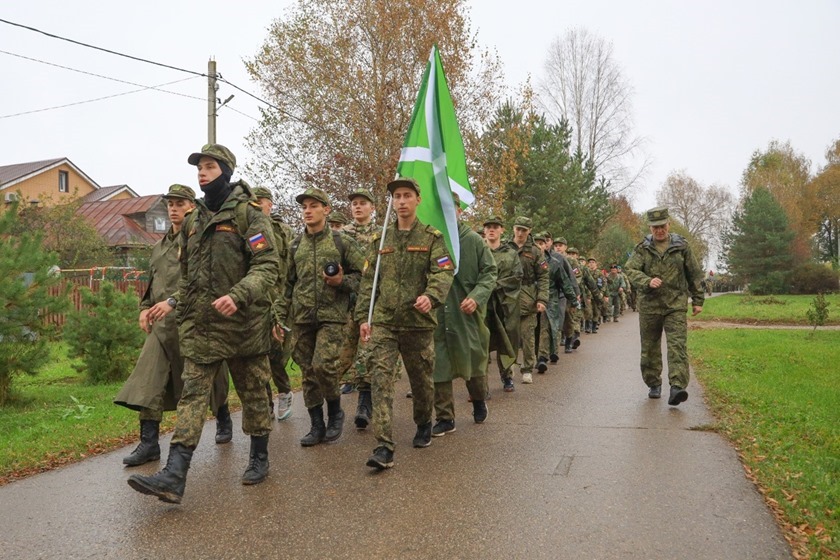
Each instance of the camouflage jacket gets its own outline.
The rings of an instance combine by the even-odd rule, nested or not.
[[[340,233],[343,256],[340,252],[332,230],[327,227],[315,234],[304,233],[300,237],[299,245],[291,256],[283,300],[279,308],[275,307],[275,320],[280,324],[347,323],[351,301],[351,296],[358,291],[361,273],[364,265],[364,253],[357,243],[345,233]],[[324,266],[330,262],[339,263],[343,270],[343,279],[339,286],[333,287],[326,283],[323,277]]]
[[[293,238],[293,234],[290,226],[284,222],[280,216],[273,213],[270,217],[272,224],[275,242],[275,246],[278,254],[279,264],[279,270],[278,279],[271,291],[271,301],[273,302],[280,298],[283,294],[290,264],[290,246]]]
[[[436,312],[422,313],[414,308],[415,300],[422,295],[428,296],[434,308],[440,306],[445,300],[453,281],[454,267],[442,234],[434,228],[416,221],[410,230],[398,230],[396,223],[387,229],[383,249],[379,251],[380,233],[375,234],[371,242],[355,310],[355,319],[361,323],[367,322],[377,256],[380,256],[380,269],[372,321],[372,325],[385,325],[393,329],[433,329],[437,326]]]
[[[536,304],[541,303],[547,306],[549,298],[549,266],[542,251],[534,245],[530,235],[522,247],[516,246],[523,272],[522,285],[520,293],[520,312],[523,317],[537,313]]]
[[[614,274],[610,273],[607,277],[607,289],[610,296],[614,296],[619,295],[619,288],[626,289],[626,285],[623,278],[621,274]]]
[[[250,189],[243,181],[232,183],[233,190],[216,214],[209,210],[201,199],[196,202],[196,208],[187,214],[180,236],[180,278],[176,309],[182,355],[198,363],[210,363],[232,357],[248,357],[268,352],[270,344],[270,310],[269,293],[278,278],[279,264],[270,220],[251,199]],[[239,309],[231,317],[225,317],[212,306],[213,301],[228,294]],[[235,211],[239,204],[246,204],[247,231],[239,232]]]
[[[383,229],[372,221],[365,225],[361,225],[354,223],[344,226],[343,231],[351,237],[366,251],[370,243],[376,234],[380,234]]]
[[[687,307],[687,299],[690,294],[693,305],[702,306],[705,298],[701,285],[704,273],[685,239],[680,235],[670,233],[670,245],[662,255],[657,251],[650,234],[636,246],[624,269],[637,293],[639,309],[641,313],[662,313],[670,311],[685,311]],[[661,287],[654,289],[649,286],[651,280],[656,277],[664,281]]]

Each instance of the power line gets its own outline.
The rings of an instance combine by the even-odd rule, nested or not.
[[[28,30],[48,37],[72,43],[81,46],[137,61],[158,66],[201,77],[209,77],[206,73],[194,71],[115,51],[54,34],[29,26],[0,18],[0,23],[4,23],[9,25]],[[306,121],[292,114],[256,95],[240,87],[218,75],[217,79],[227,84],[235,89],[276,110],[291,119],[299,122],[305,125],[310,125]]]
[[[232,111],[248,118],[254,121],[259,122],[259,119],[256,118],[243,112],[238,110],[227,104],[226,104],[219,108],[219,110],[226,108]]]
[[[4,119],[19,116],[36,113],[59,109],[104,100],[127,95],[177,83],[193,79],[191,76],[190,78],[186,78],[153,86],[143,87],[139,89],[129,91],[91,99],[55,106],[34,110],[5,115],[0,115],[0,119]]]
[[[35,62],[83,74],[130,85],[158,91],[201,101],[206,101],[203,98],[182,93],[163,89],[153,86],[149,86],[90,72],[50,62],[14,53],[0,49],[0,53],[26,60]]]

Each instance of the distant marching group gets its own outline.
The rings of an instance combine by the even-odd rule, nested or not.
[[[312,187],[297,196],[305,230],[297,235],[274,213],[272,192],[231,179],[237,158],[223,145],[209,144],[187,158],[197,168],[202,200],[188,186],[173,184],[163,197],[172,226],[151,255],[148,287],[140,303],[139,327],[149,334],[135,368],[114,402],[140,412],[140,445],[122,461],[129,467],[160,459],[159,428],[163,411],[178,409],[166,467],[152,476],[132,475],[127,481],[133,489],[171,503],[182,502],[187,472],[209,408],[217,417],[216,443],[230,442],[233,425],[227,403],[228,373],[242,403],[242,431],[251,437],[249,460],[241,483],[260,484],[269,473],[268,442],[273,418],[288,419],[293,395],[286,367],[290,358],[301,367],[303,397],[311,423],[300,444],[309,447],[339,439],[344,427],[341,393],[359,392],[354,424],[361,431],[371,426],[377,445],[365,465],[380,471],[392,467],[396,442],[391,428],[395,383],[404,367],[410,384],[416,432],[411,445],[419,449],[456,430],[452,379],[465,379],[476,423],[482,424],[488,415],[490,353],[494,351],[504,391],[514,392],[514,368],[521,350],[521,383],[532,384],[534,369],[541,374],[559,360],[558,352],[572,353],[581,345],[581,332],[596,334],[602,322],[618,321],[623,312],[663,295],[641,253],[649,240],[667,274],[671,254],[679,254],[678,268],[694,260],[684,239],[671,233],[665,246],[648,236],[628,263],[627,275],[617,263],[604,270],[594,258],[585,259],[565,239],[534,231],[530,217],[515,217],[512,239],[504,240],[505,222],[498,216],[489,217],[478,232],[459,221],[460,254],[453,260],[442,233],[416,220],[422,192],[414,178],[398,178],[387,185],[396,219],[384,230],[372,221],[376,200],[366,188],[349,194],[352,222],[333,210],[327,193]],[[642,372],[652,398],[658,398],[662,363],[645,365],[645,334],[643,330]],[[686,399],[687,367],[674,378],[674,360],[668,353],[673,405]],[[280,393],[276,414],[270,379]],[[685,282],[681,282],[683,315],[685,321]],[[634,259],[644,261],[630,271]],[[453,195],[459,218],[460,201]],[[688,278],[694,302],[693,278]]]

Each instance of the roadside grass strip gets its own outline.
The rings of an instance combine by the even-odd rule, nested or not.
[[[695,317],[691,317],[690,321],[717,321],[756,324],[775,324],[808,325],[807,312],[814,300],[815,295],[791,295],[751,296],[740,294],[727,294],[706,299],[702,313]],[[840,325],[840,294],[827,294],[824,299],[830,304],[825,325]]]
[[[709,404],[717,420],[717,429],[733,443],[741,456],[748,476],[754,481],[781,523],[797,558],[840,558],[840,408],[840,331],[823,331],[728,329],[690,330],[689,349],[694,371],[705,387]]]

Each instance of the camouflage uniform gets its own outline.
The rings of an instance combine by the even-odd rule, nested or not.
[[[399,230],[395,223],[386,231],[383,249],[378,251],[380,234],[376,234],[371,243],[355,311],[355,318],[360,323],[366,323],[370,303],[377,253],[380,258],[379,278],[371,327],[369,370],[372,383],[373,413],[373,431],[379,445],[393,451],[395,444],[392,432],[392,420],[394,385],[399,373],[397,369],[398,358],[402,355],[413,394],[414,421],[419,426],[431,423],[434,405],[433,375],[435,358],[434,333],[437,323],[435,312],[423,313],[414,308],[415,300],[422,295],[428,296],[434,308],[443,304],[453,280],[453,264],[449,256],[442,234],[434,228],[415,221],[410,230]]]
[[[671,386],[685,389],[689,382],[689,374],[687,350],[687,299],[690,294],[693,306],[702,306],[705,298],[701,285],[703,273],[685,238],[671,232],[668,245],[663,254],[659,252],[651,234],[637,245],[624,268],[637,292],[641,343],[641,371],[644,382],[651,388],[661,385],[662,362],[661,347],[662,331],[666,333],[669,381]],[[654,209],[648,212],[649,222],[662,217],[662,209]],[[659,278],[664,282],[658,289],[650,288],[652,278]],[[664,214],[667,222],[667,209]]]
[[[536,362],[536,344],[535,333],[537,325],[537,311],[536,306],[539,302],[547,306],[549,297],[549,266],[542,251],[533,243],[533,238],[529,235],[524,244],[517,248],[523,271],[522,285],[520,293],[520,316],[521,344],[523,359],[521,370],[523,374],[532,372]],[[531,218],[522,217],[517,217],[514,225],[531,228]]]
[[[340,399],[339,380],[341,373],[341,351],[346,341],[348,314],[352,295],[357,292],[364,259],[362,251],[356,242],[346,234],[325,228],[321,231],[313,234],[306,232],[292,243],[298,245],[291,256],[283,303],[276,318],[280,325],[291,325],[293,344],[293,358],[302,370],[302,386],[305,404],[308,409]],[[324,266],[330,262],[339,263],[343,270],[342,283],[336,287],[328,285],[323,277]],[[310,197],[329,205],[326,195],[319,189],[309,189],[297,197],[299,202]],[[339,249],[339,242],[343,248],[343,255]]]
[[[223,362],[227,361],[234,384],[243,406],[242,431],[251,436],[267,436],[272,428],[265,402],[265,386],[271,374],[267,356],[270,346],[270,303],[267,295],[277,280],[279,263],[273,239],[271,222],[256,203],[251,201],[252,193],[246,183],[239,181],[231,184],[232,191],[217,212],[211,212],[200,199],[195,209],[188,214],[180,234],[180,252],[181,272],[176,309],[182,354],[185,358],[184,388],[178,407],[178,418],[172,442],[193,449],[199,442],[212,382]],[[239,309],[232,315],[226,318],[211,303],[227,293]],[[246,205],[247,231],[241,232],[237,218],[238,205]]]
[[[574,305],[576,294],[566,268],[563,264],[562,255],[560,255],[550,250],[545,252],[545,257],[549,265],[549,303],[546,311],[540,318],[540,334],[538,356],[542,359],[550,356],[556,359],[558,340],[566,310],[570,302]]]
[[[613,320],[616,321],[621,312],[621,295],[620,290],[626,289],[626,285],[622,276],[620,275],[613,268],[607,278],[607,286],[610,302],[610,309]]]
[[[347,342],[342,352],[342,366],[351,376],[346,380],[352,383],[358,391],[370,391],[371,382],[367,364],[370,354],[368,345],[359,345],[359,323],[354,319],[355,312],[351,310],[348,326],[349,332]],[[373,238],[381,232],[382,228],[372,221],[367,224],[349,224],[342,230],[355,240],[367,255]],[[353,307],[355,310],[355,300]]]

